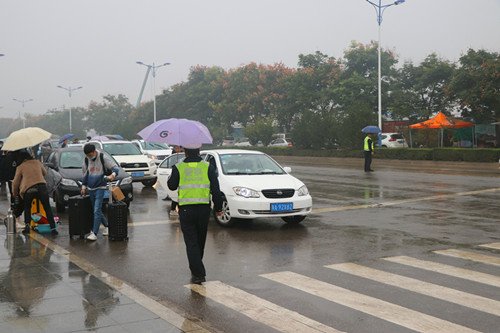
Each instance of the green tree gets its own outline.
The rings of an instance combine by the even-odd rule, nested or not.
[[[273,133],[274,134],[275,130],[273,126],[273,118],[257,118],[254,122],[247,125],[244,130],[245,135],[249,140],[252,145],[256,145],[260,139],[264,145],[268,145],[271,142]]]
[[[473,118],[478,123],[490,122],[494,119],[500,122],[500,57],[499,53],[482,50],[476,51],[470,48],[468,52],[459,59],[460,65],[455,74],[450,85],[450,93],[454,95],[458,100],[462,111],[462,115]]]
[[[118,134],[122,135],[119,130],[127,123],[127,118],[131,115],[134,108],[129,102],[126,96],[122,95],[114,96],[108,95],[103,97],[103,101],[101,103],[93,102],[88,106],[88,114],[87,129],[92,129],[101,134]]]
[[[454,100],[447,92],[447,87],[450,83],[454,72],[454,65],[448,61],[440,58],[434,53],[426,57],[420,65],[414,66],[412,62],[407,62],[395,76],[395,81],[391,96],[393,111],[391,115],[392,119],[402,119],[406,117],[413,122],[421,121],[429,119],[431,115],[439,112],[450,113],[454,105]]]

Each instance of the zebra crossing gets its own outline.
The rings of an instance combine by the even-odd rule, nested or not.
[[[327,269],[359,278],[372,283],[433,299],[449,303],[456,307],[474,312],[483,313],[484,317],[494,321],[489,327],[495,327],[490,332],[500,332],[500,274],[490,267],[500,266],[500,256],[494,252],[500,249],[500,243],[480,244],[475,248],[467,251],[454,249],[432,251],[440,257],[450,257],[487,267],[496,274],[491,274],[429,260],[424,260],[406,256],[396,256],[379,259],[381,263],[387,262],[408,267],[421,273],[429,272],[437,273],[452,279],[457,278],[484,288],[490,288],[492,297],[487,297],[441,285],[423,281],[420,274],[416,277],[410,277],[353,263],[342,263],[323,266]],[[259,277],[319,299],[325,300],[394,325],[394,332],[406,332],[410,330],[418,332],[448,332],[452,333],[485,331],[484,326],[474,326],[474,322],[468,321],[466,326],[462,321],[452,322],[444,307],[430,314],[419,311],[419,307],[411,308],[411,302],[406,302],[404,306],[397,304],[336,285],[334,281],[325,281],[290,271],[281,271],[272,273],[261,274]],[[219,281],[210,281],[202,285],[185,285],[191,290],[207,298],[280,332],[309,332],[314,333],[351,331],[344,326],[328,325],[265,299]],[[489,254],[479,253],[482,249],[488,249]]]

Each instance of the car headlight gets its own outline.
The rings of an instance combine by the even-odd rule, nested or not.
[[[132,183],[132,179],[131,177],[127,177],[125,178],[120,181],[120,185],[122,185],[131,184]]]
[[[309,194],[307,187],[304,185],[300,187],[297,192],[298,194],[298,196],[304,196]]]
[[[78,183],[74,180],[70,179],[66,179],[64,178],[61,180],[61,184],[64,185],[69,186],[73,186],[78,187]]]
[[[152,160],[156,159],[156,156],[151,154],[146,155],[151,159],[154,159]]]
[[[258,192],[254,190],[244,187],[234,187],[233,189],[236,194],[237,195],[242,196],[246,198],[259,198],[260,196]]]

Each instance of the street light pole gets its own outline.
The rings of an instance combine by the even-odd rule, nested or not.
[[[83,88],[83,86],[80,86],[76,88],[70,88],[72,87],[66,88],[62,86],[58,85],[57,87],[65,90],[68,91],[69,98],[71,99],[72,95],[72,91],[77,90]],[[70,102],[69,111],[69,132],[73,131],[72,130],[72,117],[71,104]]]
[[[381,90],[382,92],[381,83],[381,26],[383,14],[386,9],[391,6],[401,4],[405,2],[405,0],[397,0],[391,4],[382,5],[382,0],[378,0],[378,4],[374,2],[369,0],[365,0],[373,6],[375,10],[377,15],[378,29],[378,127],[382,132],[382,97]],[[379,132],[379,136],[378,140],[380,148],[381,144],[381,132]]]
[[[25,100],[26,99],[20,100],[14,98],[13,100],[21,103],[23,110],[26,102],[27,104],[28,102],[33,101],[33,99],[29,99]],[[25,120],[23,115],[23,128],[25,128]],[[19,113],[19,118],[21,118],[20,111]]]
[[[142,95],[147,79],[149,73],[152,69],[152,74],[153,80],[152,85],[153,83],[153,93],[154,117],[154,121],[152,122],[156,122],[156,97],[155,84],[156,70],[161,67],[172,64],[168,62],[157,66],[153,63],[152,65],[145,64],[142,62],[138,61],[135,63],[148,67],[148,69],[140,94],[139,98],[137,102],[137,107],[140,103],[140,102]]]

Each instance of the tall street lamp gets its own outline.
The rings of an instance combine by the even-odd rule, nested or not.
[[[76,88],[70,88],[72,87],[66,88],[62,86],[58,85],[57,87],[65,90],[68,91],[69,98],[71,99],[72,95],[72,91],[77,90],[82,88],[84,87],[80,86]],[[72,130],[72,117],[71,104],[70,102],[69,111],[69,132],[73,131]]]
[[[378,0],[378,4],[369,0],[365,0],[373,6],[376,12],[377,16],[377,20],[379,28],[378,31],[378,126],[382,132],[382,108],[381,85],[381,26],[383,14],[386,9],[391,6],[401,4],[405,2],[405,0],[397,0],[391,4],[382,5],[382,0]],[[381,133],[379,133],[379,139],[378,137],[379,146],[381,146]]]
[[[21,103],[22,105],[23,110],[26,102],[27,103],[31,101],[33,101],[33,99],[29,99],[25,100],[26,99],[19,100],[14,98],[13,100]],[[25,120],[23,115],[23,128],[25,128]],[[19,113],[19,118],[21,118],[20,111]]]
[[[156,101],[155,82],[156,70],[161,67],[172,64],[168,62],[157,66],[153,63],[152,65],[145,64],[142,62],[138,61],[135,63],[148,67],[148,68],[139,97],[138,101],[137,102],[137,107],[140,103],[140,99],[141,101],[142,96],[149,72],[152,70],[153,84],[153,93],[154,117],[154,121],[152,122],[156,122]]]

